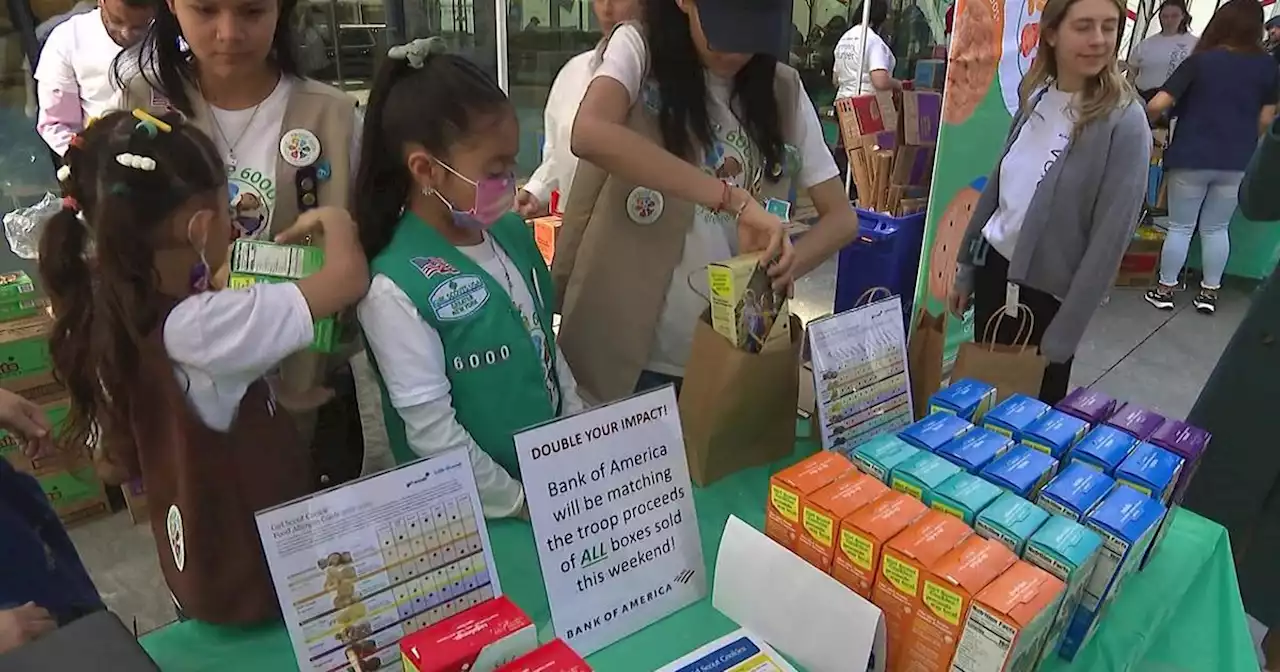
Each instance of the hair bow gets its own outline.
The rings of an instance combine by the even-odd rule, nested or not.
[[[116,156],[116,162],[123,166],[132,168],[146,172],[154,171],[157,165],[154,159],[129,153],[121,153]]]
[[[395,60],[405,60],[414,69],[421,69],[430,55],[445,53],[447,45],[443,38],[437,36],[435,37],[415,39],[406,44],[393,47],[388,50],[388,57]]]

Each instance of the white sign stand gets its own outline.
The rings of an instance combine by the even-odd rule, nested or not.
[[[515,443],[539,557],[556,633],[584,657],[706,596],[706,573],[674,388],[667,386],[517,433]]]
[[[725,615],[790,657],[810,672],[885,672],[886,632],[881,609],[784,548],[732,514],[725,525],[717,558],[713,606]]]

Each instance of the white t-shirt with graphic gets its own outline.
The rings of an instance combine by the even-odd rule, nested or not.
[[[466,447],[470,454],[485,515],[492,518],[514,515],[524,503],[523,488],[489,457],[458,422],[453,410],[444,347],[439,335],[419,314],[412,300],[389,278],[379,273],[373,277],[369,291],[357,308],[357,315],[392,404],[404,421],[409,447],[420,456],[434,455],[456,447]],[[573,375],[556,346],[547,343],[533,299],[537,287],[530,288],[504,250],[488,234],[480,245],[458,247],[510,295],[496,296],[489,300],[511,300],[518,308],[543,363],[547,391],[553,406],[559,404],[563,416],[584,410]],[[548,346],[555,347],[555,377],[552,373],[552,353]]]
[[[896,58],[890,48],[879,35],[868,27],[857,25],[845,32],[839,40],[834,50],[834,71],[837,84],[837,98],[845,98],[876,93],[870,74],[877,70],[885,70],[891,77],[896,66]],[[863,41],[864,29],[866,37],[866,68],[863,67]],[[859,80],[861,80],[861,90],[859,94]]]
[[[237,237],[262,238],[270,229],[277,198],[276,173],[281,156],[280,141],[285,132],[292,130],[283,128],[288,103],[297,79],[283,75],[275,88],[259,105],[240,110],[228,110],[208,105],[213,119],[212,139],[227,165],[233,224]],[[358,164],[363,115],[356,110],[350,149],[350,175],[354,178]],[[319,161],[326,160],[325,148],[321,147]]]
[[[693,333],[700,315],[708,303],[696,292],[709,295],[706,271],[707,264],[731,258],[737,254],[736,220],[728,214],[718,214],[698,205],[694,223],[686,237],[682,260],[673,272],[646,368],[667,375],[682,376],[691,351]],[[730,106],[732,81],[706,73],[709,113],[716,146],[703,151],[703,170],[740,187],[749,187],[747,177],[753,173],[754,159],[750,141]],[[793,182],[798,189],[806,189],[839,175],[834,160],[826,145],[815,109],[801,87],[795,101],[778,101],[784,105],[794,105],[794,128],[782,129],[784,138],[795,147],[800,164],[799,172]],[[626,87],[633,105],[640,98],[648,65],[647,45],[636,27],[623,25],[614,32],[594,77],[610,77]],[[698,292],[689,287],[691,281]]]
[[[1054,86],[1046,90],[999,166],[999,205],[982,229],[983,235],[996,251],[1007,259],[1013,258],[1021,228],[1031,201],[1040,182],[1068,146],[1074,123],[1074,112],[1071,108],[1072,96]]]
[[[1158,34],[1144,40],[1135,47],[1128,60],[1137,70],[1135,85],[1138,90],[1143,91],[1159,88],[1177,68],[1190,54],[1198,41],[1197,37],[1188,33],[1169,36]]]

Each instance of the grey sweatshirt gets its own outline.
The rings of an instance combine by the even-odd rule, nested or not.
[[[1109,115],[1082,127],[1036,188],[1018,236],[1014,257],[1010,261],[1009,280],[1059,297],[1063,303],[1041,342],[1041,351],[1051,362],[1065,362],[1074,354],[1092,316],[1114,280],[1119,264],[1137,225],[1147,186],[1152,139],[1143,104],[1135,97]],[[972,291],[973,267],[984,259],[987,245],[981,231],[999,205],[1000,165],[1026,121],[1024,113],[1018,113],[999,159],[976,205],[958,253],[957,290],[968,295]]]

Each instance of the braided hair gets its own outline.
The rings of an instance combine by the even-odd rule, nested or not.
[[[156,251],[190,244],[173,240],[168,225],[176,213],[196,199],[208,199],[208,207],[218,207],[217,198],[225,199],[226,171],[209,137],[174,113],[157,118],[139,110],[113,112],[91,124],[72,140],[58,173],[64,207],[47,222],[39,246],[39,271],[56,317],[49,340],[55,375],[72,398],[66,437],[69,446],[84,445],[94,436],[94,421],[107,431],[128,425],[129,386],[136,381],[141,339],[158,326],[161,296]]]

